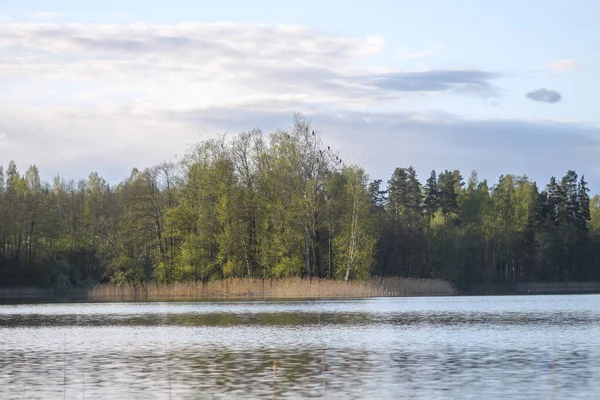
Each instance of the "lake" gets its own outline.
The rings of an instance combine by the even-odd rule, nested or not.
[[[180,303],[73,303],[0,305],[0,399],[60,398],[219,399],[243,398],[458,399],[596,399],[600,397],[600,295],[388,298],[348,300],[282,301],[235,301]]]

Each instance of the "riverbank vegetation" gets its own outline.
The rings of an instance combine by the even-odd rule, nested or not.
[[[270,299],[333,298],[352,298],[406,296],[448,296],[456,294],[454,287],[446,281],[427,279],[395,278],[374,278],[363,280],[349,281],[313,278],[309,279],[298,278],[280,279],[236,278],[206,282],[181,282],[170,284],[157,284],[153,282],[142,285],[126,285],[106,284],[98,285],[88,291],[87,299],[97,301],[108,301],[141,300],[145,301],[166,300],[231,299],[253,298]]]
[[[388,181],[372,180],[361,167],[344,162],[341,156],[320,139],[308,120],[296,117],[291,129],[266,135],[256,131],[199,142],[179,162],[167,162],[142,170],[134,169],[129,177],[116,185],[109,184],[96,173],[76,182],[57,177],[50,183],[41,181],[37,167],[32,166],[22,175],[13,161],[0,174],[0,286],[31,286],[60,288],[93,287],[98,283],[134,287],[150,287],[160,283],[172,288],[234,278],[267,279],[295,278],[360,281],[374,276],[443,279],[465,288],[476,284],[536,281],[600,280],[600,197],[590,199],[585,178],[570,170],[561,178],[552,178],[542,190],[525,176],[503,175],[494,185],[478,178],[475,172],[466,177],[458,170],[433,171],[422,184],[413,167],[396,167]]]

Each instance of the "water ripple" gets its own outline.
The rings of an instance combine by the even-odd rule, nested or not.
[[[600,387],[600,296],[530,296],[523,297],[420,299],[376,299],[345,301],[172,303],[12,305],[0,306],[0,399],[90,398],[188,399],[205,398],[368,398],[547,399],[551,398],[596,399]]]

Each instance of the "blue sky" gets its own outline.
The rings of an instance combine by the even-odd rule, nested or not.
[[[325,141],[340,149],[346,160],[364,165],[373,177],[387,178],[395,166],[414,165],[423,180],[431,169],[460,168],[466,178],[473,169],[493,182],[502,173],[527,174],[544,186],[551,175],[561,176],[569,168],[585,174],[593,189],[600,191],[600,121],[595,94],[600,92],[600,81],[594,75],[600,64],[598,49],[600,1],[386,1],[358,2],[306,0],[302,2],[259,1],[174,1],[36,1],[0,2],[0,164],[15,159],[22,169],[36,162],[47,179],[57,173],[75,179],[95,170],[115,182],[128,175],[132,166],[143,167],[182,154],[187,145],[201,138],[259,127],[266,131],[290,125],[294,110],[311,118]]]

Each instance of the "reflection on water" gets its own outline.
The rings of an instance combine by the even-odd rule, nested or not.
[[[526,297],[493,297],[411,298],[289,302],[277,301],[193,303],[61,304],[0,306],[0,398],[191,398],[392,398],[597,399],[600,392],[600,296],[530,296]]]

